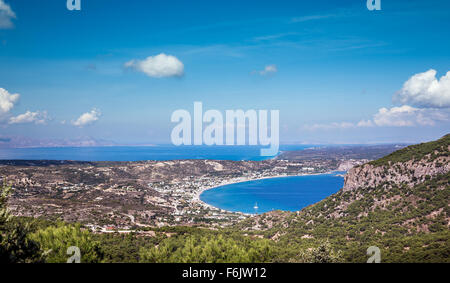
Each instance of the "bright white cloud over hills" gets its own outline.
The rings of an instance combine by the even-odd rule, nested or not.
[[[46,111],[38,111],[34,112],[30,111],[26,111],[25,113],[15,116],[11,117],[11,111],[15,106],[20,98],[20,94],[12,94],[5,89],[0,87],[0,123],[7,123],[11,125],[14,124],[22,124],[29,123],[42,124],[46,124],[47,120],[48,120],[48,116]]]
[[[339,129],[362,127],[402,127],[425,126],[433,126],[439,122],[450,121],[450,71],[438,80],[436,77],[437,72],[432,69],[428,71],[414,75],[404,83],[402,89],[394,95],[393,100],[402,104],[399,106],[388,108],[384,107],[378,110],[371,120],[362,120],[356,124],[347,122],[324,124],[315,124],[311,126],[308,125],[304,127],[309,130],[324,129]]]
[[[407,81],[404,83],[403,87],[394,97],[394,102],[398,102],[402,104],[407,104],[423,108],[450,108],[450,71],[444,76],[442,76],[439,80],[436,78],[437,70],[430,69],[429,71],[417,74],[413,76]]]
[[[10,117],[9,124],[20,124],[29,123],[42,124],[46,124],[47,120],[48,120],[47,113],[46,111],[38,111],[34,112],[28,111],[25,113],[14,117]]]
[[[386,108],[382,108],[373,116],[373,120],[361,121],[356,125],[361,127],[374,126],[389,126],[394,127],[417,126],[433,126],[436,122],[440,121],[444,121],[448,120],[447,114],[439,110],[435,109],[424,109],[416,108],[406,105],[398,107]]]

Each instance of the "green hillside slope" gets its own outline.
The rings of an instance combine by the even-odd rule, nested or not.
[[[246,221],[240,224],[239,229],[243,229],[255,234],[262,234],[268,238],[275,238],[280,249],[278,261],[287,261],[295,259],[297,251],[316,246],[323,241],[329,241],[333,249],[342,253],[344,262],[365,262],[368,257],[366,253],[368,246],[378,246],[382,253],[382,262],[450,262],[450,172],[436,176],[412,187],[387,182],[375,188],[361,188],[347,192],[341,191],[297,213],[272,212]],[[411,160],[421,160],[426,156],[444,156],[448,165],[450,134],[437,141],[408,147],[371,163],[375,166],[382,166],[399,162],[407,162]]]
[[[436,141],[409,146],[407,147],[392,153],[380,159],[368,163],[377,166],[388,165],[390,161],[392,163],[401,162],[406,162],[410,160],[420,160],[426,156],[426,155],[430,154],[432,159],[436,158],[440,156],[449,156],[450,152],[450,134],[447,135]]]

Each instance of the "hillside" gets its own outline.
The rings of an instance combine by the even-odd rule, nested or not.
[[[423,160],[422,159],[427,156],[430,161],[441,156],[448,156],[450,148],[450,133],[439,139],[440,140],[410,146],[394,152],[384,157],[374,161],[368,163],[375,166],[387,165],[392,163]]]
[[[80,225],[52,221],[46,218],[32,219],[20,217],[10,217],[6,205],[10,188],[0,185],[0,262],[66,262],[66,243],[83,243],[81,250],[83,255],[82,262],[333,262],[367,262],[367,248],[375,246],[381,249],[381,262],[450,262],[450,197],[449,134],[438,141],[407,147],[378,160],[356,167],[348,172],[343,189],[327,198],[298,212],[287,212],[275,211],[248,218],[220,228],[216,226],[183,225],[135,226],[136,233],[125,234],[115,233],[92,233]],[[133,166],[102,166],[97,169],[87,163],[82,177],[98,174],[97,170],[110,177],[116,174],[125,181],[132,179],[130,172],[151,173],[159,173],[177,164],[173,162],[156,163],[156,170],[150,170],[150,163],[144,163]],[[122,200],[135,200],[128,206],[141,204],[136,196],[140,191],[133,191],[128,188],[110,194]],[[232,174],[240,168],[224,162],[204,165],[203,170],[222,174],[226,168],[230,168]],[[53,166],[35,171],[34,165],[22,164],[26,172],[45,176],[43,172],[57,176]],[[264,161],[255,169],[262,170],[273,170],[271,165]],[[58,168],[74,172],[74,178],[78,178],[75,173],[79,168],[71,168],[72,164],[66,164],[67,168]],[[71,190],[71,197],[81,196],[83,192]],[[198,170],[196,164],[187,170]],[[42,254],[49,250],[55,251],[49,255]],[[120,209],[123,205],[118,203],[114,206]],[[3,171],[12,169],[4,166]],[[190,171],[189,174],[202,174]],[[26,234],[29,240],[24,241]]]
[[[390,184],[413,186],[431,178],[434,176],[444,174],[450,170],[450,134],[436,141],[410,146],[395,152],[385,157],[354,168],[349,171],[345,178],[345,184],[343,190],[348,191],[360,188],[373,188],[385,183]]]
[[[291,260],[295,255],[293,251],[315,246],[322,241],[328,240],[336,251],[341,251],[345,261],[358,262],[365,262],[367,258],[366,251],[369,246],[376,246],[381,248],[383,262],[450,262],[450,181],[449,148],[450,134],[437,141],[408,147],[378,160],[352,169],[345,178],[344,188],[337,193],[312,206],[308,207],[297,213],[273,212],[249,219],[240,224],[239,229],[244,229],[250,234],[259,234],[274,240],[287,251],[281,255],[280,261]]]

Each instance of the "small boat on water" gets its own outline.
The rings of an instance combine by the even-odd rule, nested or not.
[[[254,208],[256,210],[259,208],[256,202]]]

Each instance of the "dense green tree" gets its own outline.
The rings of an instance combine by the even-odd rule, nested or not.
[[[28,238],[28,235],[30,231],[30,224],[17,221],[9,212],[7,206],[7,202],[11,192],[11,187],[7,186],[5,184],[0,186],[0,263],[19,263],[40,262],[42,259],[38,243]]]
[[[318,247],[303,250],[295,261],[303,263],[333,263],[344,262],[340,251],[336,252],[332,247],[329,241],[322,241]]]
[[[190,235],[186,237],[170,238],[165,240],[156,247],[149,249],[141,249],[140,254],[140,258],[141,262],[151,262],[160,263],[164,262],[191,263],[221,263],[232,262],[236,263],[255,262],[268,262],[272,259],[270,243],[266,240],[251,241],[248,239],[238,241],[230,237],[226,237],[221,235],[215,236],[208,235],[204,236],[196,235]]]
[[[30,235],[30,238],[40,244],[41,249],[45,255],[45,261],[51,263],[62,263],[67,262],[68,258],[74,253],[72,252],[68,254],[68,248],[73,246],[79,248],[81,256],[81,263],[94,263],[102,261],[102,253],[99,242],[93,240],[90,231],[82,230],[79,224],[73,225],[69,225],[60,223],[58,226],[51,226],[36,232]]]

